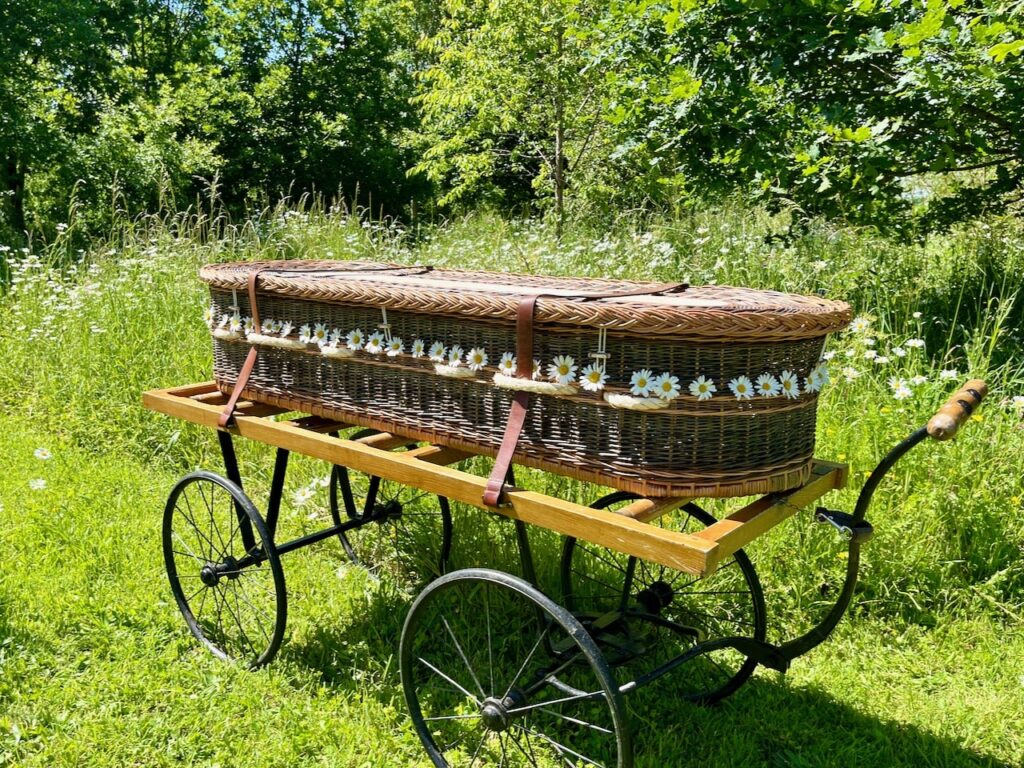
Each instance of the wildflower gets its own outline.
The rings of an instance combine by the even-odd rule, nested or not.
[[[701,401],[710,399],[717,390],[712,380],[708,379],[705,376],[701,375],[689,384],[689,390],[691,395]]]
[[[747,376],[739,376],[728,383],[728,386],[738,400],[746,400],[752,398],[754,392],[754,388],[753,384]]]
[[[371,354],[378,354],[384,350],[384,336],[378,331],[371,334],[367,340],[365,346],[365,351]]]
[[[824,352],[821,358],[822,360],[827,361],[832,360],[836,354],[836,350],[831,350]]]
[[[357,327],[346,335],[346,344],[348,348],[354,351],[357,351],[362,349],[365,343],[365,337],[363,331]]]
[[[598,391],[604,388],[607,378],[605,371],[597,364],[591,364],[584,368],[581,374],[580,381],[583,388],[588,391]]]
[[[452,367],[458,367],[461,363],[463,352],[462,348],[457,345],[453,345],[448,352],[447,364]]]
[[[285,324],[281,321],[277,320],[272,320],[271,331],[273,333],[280,333]],[[289,329],[291,327],[289,323]]]
[[[1018,413],[1024,413],[1024,396],[1020,395],[1015,395],[1011,400],[1012,405]]]
[[[311,340],[320,346],[324,345],[328,339],[329,332],[324,323],[316,323],[311,336]]]
[[[536,380],[540,378],[542,373],[542,365],[540,359],[534,359],[532,369],[532,379]]]
[[[907,353],[906,350],[901,347],[896,347],[891,350],[890,354],[894,355],[899,358],[905,357]]]
[[[314,490],[310,487],[304,487],[294,492],[293,499],[295,505],[300,507],[304,505],[312,499],[314,495]]]
[[[393,336],[387,344],[387,356],[392,357],[400,355],[404,350],[404,345],[403,340],[399,337]]]
[[[654,391],[661,399],[668,400],[672,400],[678,397],[680,391],[678,377],[672,376],[669,372],[665,372],[655,380],[653,384]],[[711,392],[715,391],[714,385],[711,383]]]
[[[870,325],[870,320],[866,317],[861,316],[854,318],[849,327],[850,330],[856,333],[861,333],[867,331]]]
[[[779,381],[783,393],[787,398],[794,399],[800,395],[800,389],[798,379],[796,375],[789,371],[784,371],[780,374]]]
[[[809,392],[818,392],[828,383],[830,379],[827,366],[820,364],[813,369],[805,379],[805,390]]]
[[[756,382],[756,387],[759,394],[764,397],[775,396],[779,394],[781,390],[780,382],[771,374],[765,373],[759,376]]]
[[[515,375],[517,365],[515,356],[510,352],[505,352],[500,359],[498,366],[500,372],[507,376],[511,376]]]
[[[35,449],[34,454],[35,458],[42,460],[48,460],[52,457],[52,453],[47,449],[43,447]]]
[[[208,306],[204,311],[203,317],[204,321],[208,326],[212,326],[214,320],[215,314],[215,308],[212,306]]]
[[[873,359],[878,356],[876,350],[866,350],[863,354],[864,358],[869,360]]]
[[[896,378],[891,378],[888,383],[893,392],[893,397],[898,400],[903,400],[912,396],[912,391],[905,380]]]
[[[263,320],[261,324],[260,333],[265,335],[269,335],[274,332],[274,328],[275,324],[273,320],[268,318]]]
[[[939,379],[944,381],[958,378],[960,375],[957,369],[942,369],[939,374]]]
[[[863,343],[867,346],[871,347],[875,346],[876,342],[877,341],[873,338],[868,337],[863,340]]]
[[[237,312],[231,316],[228,321],[228,329],[232,332],[240,332],[243,327],[243,320]]]
[[[877,356],[872,359],[876,364],[883,365],[889,363],[889,358],[885,356]]]
[[[844,353],[844,357],[850,358],[854,356],[855,352],[855,350],[851,348],[852,349],[847,349]]]
[[[337,328],[330,330],[329,337],[329,343],[332,348],[337,348],[340,343],[342,339],[342,331]]]
[[[927,376],[921,375],[914,375],[910,380],[910,384],[913,386],[919,386],[927,382],[928,380]]]
[[[425,342],[421,339],[415,339],[412,345],[411,350],[411,354],[413,358],[420,358],[424,356]]]
[[[312,342],[312,336],[311,329],[309,324],[303,324],[299,329],[299,341],[307,344]]]
[[[36,478],[29,481],[29,485],[30,489],[35,490],[42,490],[46,488],[47,484],[45,479],[40,478]]]
[[[281,325],[278,332],[281,338],[285,338],[289,336],[294,327],[290,321],[284,321]]]
[[[467,355],[467,364],[471,370],[476,371],[482,370],[488,361],[488,357],[484,348],[472,348]]]
[[[861,375],[860,371],[850,366],[845,366],[841,371],[841,372],[847,381],[853,381]]]
[[[631,387],[631,394],[641,397],[646,397],[651,393],[653,372],[647,368],[633,373],[630,381]]]
[[[916,311],[912,313],[912,317],[915,319],[921,319],[922,315],[922,312],[918,311]]]
[[[915,349],[923,349],[925,345],[925,340],[918,338],[912,338],[905,341],[904,344],[906,346]]]
[[[322,488],[327,488],[331,483],[332,478],[330,474],[328,474],[314,480],[313,484]]]
[[[548,375],[559,384],[568,384],[572,382],[577,368],[574,360],[571,356],[561,355],[554,358],[553,362],[548,369]]]
[[[442,342],[436,341],[431,346],[429,350],[429,356],[430,360],[440,363],[444,362],[446,353],[446,347]]]

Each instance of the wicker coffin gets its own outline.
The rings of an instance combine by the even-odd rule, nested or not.
[[[212,304],[207,317],[213,334],[215,379],[222,391],[231,392],[252,344],[260,348],[243,397],[493,456],[500,444],[516,390],[533,392],[515,462],[646,495],[730,496],[779,491],[807,481],[814,445],[816,404],[828,374],[820,360],[826,335],[850,322],[848,305],[820,298],[718,286],[694,287],[447,270],[371,263],[290,261],[210,265],[200,273],[211,289]],[[533,355],[540,368],[533,379],[516,378],[516,313],[523,296],[540,293],[534,313]],[[256,297],[262,328],[252,328],[246,281],[258,269]],[[650,294],[594,300],[588,296],[649,290]],[[575,368],[551,369],[571,357]]]

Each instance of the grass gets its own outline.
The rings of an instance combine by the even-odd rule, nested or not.
[[[717,209],[682,220],[615,223],[605,232],[574,231],[557,245],[540,225],[477,217],[414,233],[315,208],[272,212],[239,228],[201,215],[135,222],[86,254],[68,253],[57,243],[38,260],[10,260],[14,289],[0,301],[6,319],[0,332],[0,504],[0,765],[278,765],[401,766],[426,764],[406,717],[394,654],[409,595],[348,565],[334,541],[287,557],[290,635],[272,666],[255,674],[215,660],[191,642],[167,589],[159,543],[160,510],[174,481],[195,466],[219,468],[212,434],[141,410],[137,395],[146,388],[209,378],[209,345],[200,318],[205,299],[194,272],[205,261],[290,256],[362,257],[474,267],[747,284],[845,296],[871,321],[869,332],[834,339],[833,383],[820,404],[819,455],[852,463],[853,488],[826,500],[832,508],[849,509],[864,476],[884,451],[929,415],[958,381],[939,379],[943,368],[988,378],[994,393],[980,415],[953,444],[926,444],[900,464],[870,512],[876,527],[856,605],[835,636],[782,676],[764,671],[725,704],[707,711],[673,700],[671,676],[631,706],[639,765],[794,766],[853,764],[900,766],[1020,765],[1024,759],[1024,526],[1021,522],[1024,430],[1012,397],[1024,393],[1019,350],[1024,227],[1013,221],[992,221],[909,247],[822,224],[796,242],[767,244],[780,222],[756,211]],[[773,639],[791,636],[816,612],[843,565],[833,536],[799,516],[749,550],[766,588]],[[456,507],[457,562],[516,568],[507,525]],[[285,536],[323,524],[325,491],[300,506],[291,495],[326,471],[313,461],[298,461],[286,495]],[[264,447],[242,448],[243,475],[262,499],[272,459]],[[598,489],[529,472],[525,482],[567,498],[591,501]],[[543,584],[552,588],[558,541],[538,534],[535,542]],[[888,379],[927,376],[907,400],[895,400]],[[924,338],[925,350],[886,355],[909,338]],[[870,348],[892,359],[882,366],[863,357]],[[849,382],[838,369],[850,365],[861,374]],[[49,461],[32,455],[41,446],[53,452]]]

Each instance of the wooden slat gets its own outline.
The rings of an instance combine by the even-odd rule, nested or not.
[[[716,554],[721,559],[729,556],[802,508],[812,503],[831,490],[844,488],[847,480],[848,469],[847,465],[816,461],[812,471],[812,479],[806,484],[791,492],[769,495],[755,501],[705,529],[695,533],[696,537],[718,543],[719,548]]]
[[[324,434],[332,432],[338,432],[350,428],[352,425],[318,416],[309,416],[291,420],[292,423],[303,429]]]
[[[442,446],[430,445],[428,445],[409,450],[403,455],[433,464],[442,465],[450,465],[466,459],[471,458],[473,454],[455,449]]]
[[[386,432],[379,432],[374,434],[362,437],[354,440],[360,444],[376,448],[383,451],[389,451],[406,446],[416,444],[416,440]]]
[[[717,543],[688,534],[662,529],[609,511],[592,509],[532,491],[512,490],[507,493],[509,505],[498,510],[501,514],[673,568],[698,575],[708,572],[716,561]],[[437,466],[403,452],[391,453],[354,441],[335,438],[310,432],[287,422],[277,422],[239,415],[232,431],[242,436],[374,475],[484,509],[489,509],[481,502],[487,479],[444,466]],[[176,396],[165,389],[144,393],[143,401],[147,408],[202,425],[216,427],[219,408]]]
[[[655,499],[643,498],[637,500],[625,507],[615,510],[616,514],[646,523],[677,509],[692,500],[686,497],[674,497],[670,498],[659,498]]]

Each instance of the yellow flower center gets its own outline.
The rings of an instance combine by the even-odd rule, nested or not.
[[[558,367],[559,374],[565,376],[563,375],[568,375],[569,371],[569,366],[563,364]]]

